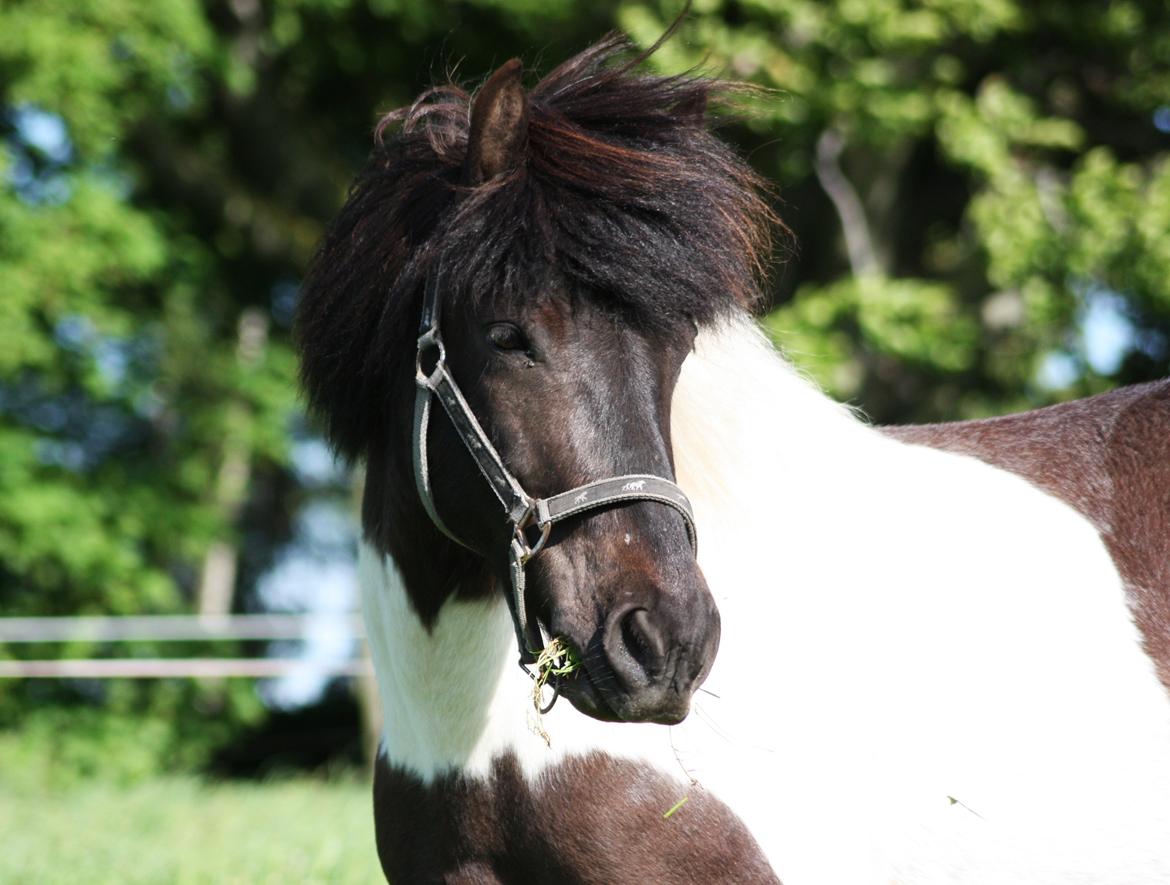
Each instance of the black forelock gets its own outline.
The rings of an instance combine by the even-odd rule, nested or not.
[[[297,325],[303,381],[312,408],[325,416],[329,438],[346,456],[358,456],[373,439],[393,371],[409,359],[425,275],[441,263],[447,311],[464,299],[490,299],[506,309],[555,288],[600,300],[635,323],[669,330],[680,323],[707,323],[737,307],[750,309],[757,303],[775,218],[762,196],[766,189],[752,169],[706,128],[707,104],[737,91],[737,85],[693,75],[662,77],[641,72],[636,64],[618,64],[631,49],[624,37],[611,36],[556,68],[529,92],[527,154],[521,166],[473,188],[462,184],[472,96],[454,85],[428,90],[410,106],[387,115],[377,129],[376,146],[324,240],[303,287]]]

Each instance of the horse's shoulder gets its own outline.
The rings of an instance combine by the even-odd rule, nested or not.
[[[379,757],[375,765],[374,801],[376,842],[384,871],[391,882],[483,882],[678,883],[700,881],[767,883],[776,880],[749,830],[728,807],[697,785],[686,791],[673,779],[634,762],[595,752],[563,759],[534,778],[526,774],[517,759],[507,753],[495,759],[487,777],[473,777],[453,772],[427,782]]]

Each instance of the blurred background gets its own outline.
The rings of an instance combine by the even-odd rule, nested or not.
[[[0,5],[0,833],[0,882],[377,881],[365,768],[372,741],[354,583],[354,483],[301,413],[288,334],[302,272],[368,149],[377,118],[448,76],[470,85],[516,54],[532,79],[614,27],[648,46],[678,12],[680,3],[545,0],[4,0]],[[679,35],[650,62],[665,73],[697,68],[769,88],[720,129],[778,189],[777,206],[795,238],[778,256],[764,326],[793,359],[835,394],[887,423],[974,417],[1034,407],[1170,373],[1170,8],[1164,0],[697,0]]]

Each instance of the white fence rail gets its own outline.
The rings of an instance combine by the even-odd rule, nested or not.
[[[234,615],[92,616],[58,617],[20,617],[0,618],[0,643],[23,643],[89,641],[150,641],[244,639],[270,640],[306,638],[321,628],[322,624],[336,624],[339,619],[325,615],[273,614],[242,614]],[[355,638],[365,636],[360,616],[354,615],[345,618],[346,626]]]
[[[340,619],[326,615],[256,614],[246,615],[89,616],[0,618],[0,645],[84,641],[95,642],[257,640],[305,640],[344,628],[346,638],[361,639],[365,636],[360,618],[354,614]],[[237,658],[121,658],[0,660],[0,678],[58,678],[79,679],[134,678],[225,678],[230,677],[271,678],[305,668],[333,676],[367,676],[371,671],[368,662],[361,658],[329,662],[289,657]]]
[[[183,677],[212,678],[242,677],[257,678],[279,677],[297,669],[308,668],[332,676],[372,676],[372,668],[363,660],[353,660],[329,664],[292,658],[125,658],[121,659],[80,659],[0,660],[0,678],[58,678],[81,679],[136,678],[179,678]]]

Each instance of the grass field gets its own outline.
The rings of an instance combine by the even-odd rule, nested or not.
[[[359,779],[331,782],[302,779],[257,783],[209,783],[182,777],[149,780],[128,787],[88,780],[47,790],[13,782],[0,771],[0,883],[72,883],[134,885],[142,883],[376,883],[382,881],[374,850],[370,786]]]

